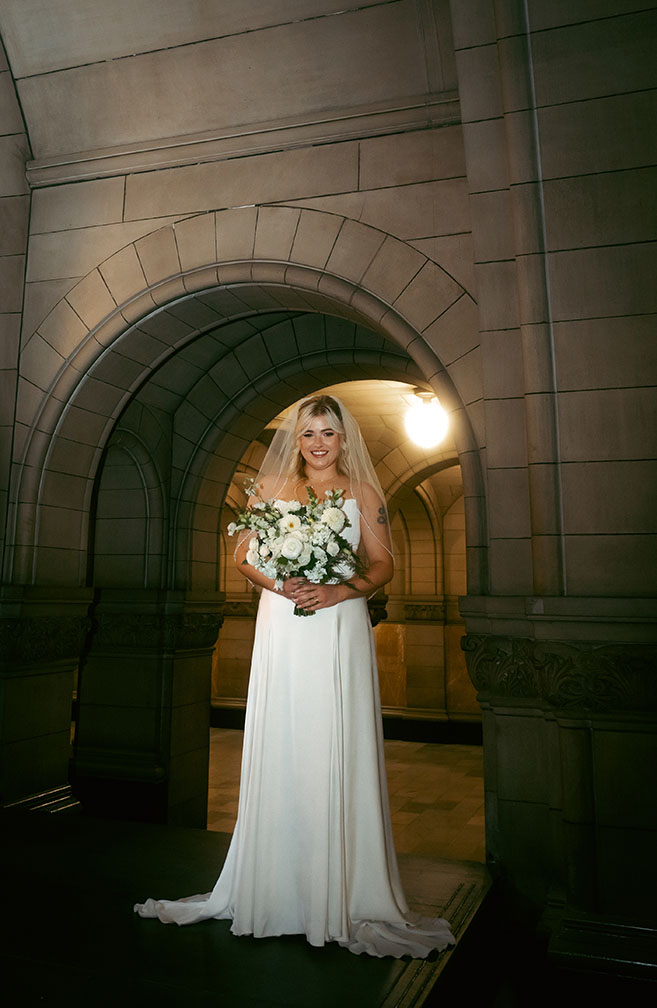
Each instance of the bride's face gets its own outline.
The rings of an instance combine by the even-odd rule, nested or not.
[[[330,422],[327,416],[323,415],[312,418],[306,428],[302,430],[299,440],[299,448],[307,469],[323,471],[330,471],[337,467],[342,441],[342,436],[330,426]]]

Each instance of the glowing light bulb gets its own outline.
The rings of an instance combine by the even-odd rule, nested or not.
[[[410,439],[420,447],[427,449],[437,446],[444,438],[448,429],[448,416],[437,400],[431,393],[420,392],[415,395],[414,400],[405,414],[405,428]]]

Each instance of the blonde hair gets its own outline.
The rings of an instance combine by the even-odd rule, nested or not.
[[[305,477],[305,462],[299,448],[299,441],[304,431],[308,429],[311,420],[320,417],[325,416],[331,429],[341,435],[341,445],[337,463],[338,470],[342,475],[349,476],[349,471],[344,423],[339,403],[329,395],[319,395],[306,400],[299,406],[294,435],[294,441],[297,449],[290,467],[291,475],[301,478]]]

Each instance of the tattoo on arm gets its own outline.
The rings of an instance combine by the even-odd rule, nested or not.
[[[382,505],[378,510],[377,523],[381,525],[386,525],[387,521],[385,508]]]

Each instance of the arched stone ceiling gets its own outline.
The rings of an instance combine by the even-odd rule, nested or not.
[[[325,387],[322,391],[336,395],[343,400],[358,421],[369,449],[384,492],[390,497],[401,486],[406,484],[415,485],[420,481],[420,474],[440,466],[453,465],[457,462],[457,453],[452,438],[449,434],[443,443],[432,449],[424,449],[416,445],[409,439],[404,427],[404,414],[413,397],[414,384],[392,380],[356,380]]]
[[[479,517],[483,495],[474,435],[463,401],[439,357],[441,333],[463,325],[461,307],[468,295],[436,265],[414,253],[409,257],[403,244],[368,227],[316,211],[278,207],[272,210],[245,207],[192,218],[179,229],[167,226],[117,253],[81,281],[48,315],[23,348],[17,410],[15,540],[8,562],[12,578],[22,581],[43,577],[72,579],[84,577],[86,528],[96,472],[109,435],[128,404],[168,372],[171,386],[161,391],[171,405],[173,394],[187,411],[180,462],[176,468],[175,527],[189,530],[204,472],[215,485],[214,501],[222,501],[236,465],[252,440],[279,411],[300,396],[337,381],[368,377],[429,382],[452,416],[454,434],[474,514]],[[253,318],[275,314],[292,321],[295,341],[282,332],[265,341]],[[77,474],[64,509],[57,494],[62,466],[70,465],[73,454]],[[352,280],[354,250],[364,245],[374,257],[365,273]],[[274,243],[266,225],[272,215],[294,224],[293,241],[288,230],[276,232]],[[192,357],[194,344],[210,353],[212,375]],[[173,359],[193,373],[179,386],[176,368],[167,368]],[[485,524],[480,519],[475,526],[477,557],[485,557],[479,542]],[[440,332],[427,342],[422,334],[438,318]],[[317,327],[317,316],[335,320]],[[387,268],[376,269],[380,257]]]
[[[359,423],[383,488],[387,495],[393,494],[396,501],[404,500],[421,483],[425,482],[438,510],[446,510],[463,491],[462,481],[456,448],[449,433],[443,443],[431,449],[420,448],[409,439],[404,428],[404,413],[413,396],[415,384],[386,378],[374,380],[369,378],[345,381],[314,390],[339,397]],[[259,466],[268,439],[266,429],[258,439],[264,446],[260,453],[251,445],[243,457],[234,481],[238,488],[242,485],[244,477]],[[232,493],[231,497],[241,504],[240,495]],[[270,429],[278,425],[279,417],[270,424]]]
[[[334,366],[338,375],[340,370],[339,356],[351,353],[352,363],[356,363],[357,352],[370,354],[370,363],[374,366],[384,358],[401,371],[411,371],[419,379],[410,359],[396,344],[354,322],[333,316],[314,313],[278,311],[259,314],[229,322],[202,334],[172,357],[167,358],[151,376],[138,395],[139,400],[172,413],[184,402],[202,402],[204,395],[212,396],[212,389],[203,387],[205,378],[212,373],[227,394],[235,394],[243,389],[231,359],[231,373],[227,373],[232,349],[240,347],[240,365],[245,369],[242,379],[260,380],[287,356],[290,361],[306,355],[313,346],[317,357],[315,365]]]
[[[409,395],[422,377],[412,361],[396,344],[352,321],[316,313],[271,312],[232,321],[198,336],[157,368],[132,401],[124,421],[118,422],[118,433],[130,426],[134,405],[142,405],[171,416],[174,460],[171,490],[175,500],[193,502],[203,473],[217,482],[217,492],[220,497],[218,475],[233,469],[252,439],[261,438],[265,425],[296,399],[336,380],[350,382],[337,387],[347,389],[348,405],[359,418],[383,482],[392,484],[400,477],[396,470],[425,467],[426,455],[410,444],[402,431],[401,418]],[[395,376],[406,382],[358,380],[362,375],[371,378]],[[406,448],[399,451],[400,434]]]
[[[272,211],[244,208],[191,218],[178,229],[167,226],[120,251],[83,279],[47,316],[22,349],[17,411],[22,436],[16,443],[16,455],[23,458],[22,475],[48,468],[61,443],[79,440],[100,448],[127,403],[166,361],[213,329],[218,340],[227,332],[226,354],[232,351],[236,369],[242,372],[244,396],[238,399],[234,388],[226,423],[232,423],[250,397],[247,386],[255,385],[259,392],[298,370],[299,354],[284,339],[269,351],[248,326],[248,316],[300,310],[338,317],[371,330],[357,357],[373,377],[395,377],[396,367],[422,374],[438,392],[448,412],[458,416],[458,448],[462,458],[476,446],[460,395],[438,356],[443,332],[450,338],[453,325],[470,333],[468,296],[437,266],[413,252],[409,261],[404,244],[364,226],[314,211],[277,207]],[[328,338],[313,332],[303,345],[304,370],[355,362],[349,342],[336,351]],[[369,255],[378,249],[364,277],[359,270],[357,282],[343,278],[354,270],[354,252],[364,242]],[[267,224],[273,212],[280,226],[281,218],[294,226],[293,248],[286,230],[273,246]],[[397,348],[392,375],[389,360],[381,374],[382,352],[394,342]],[[344,376],[334,372],[322,375],[314,387]],[[286,262],[298,249],[302,264]],[[306,264],[327,261],[331,271]],[[276,261],[260,258],[266,248]],[[215,262],[219,239],[221,263]],[[430,341],[421,334],[431,328]]]

